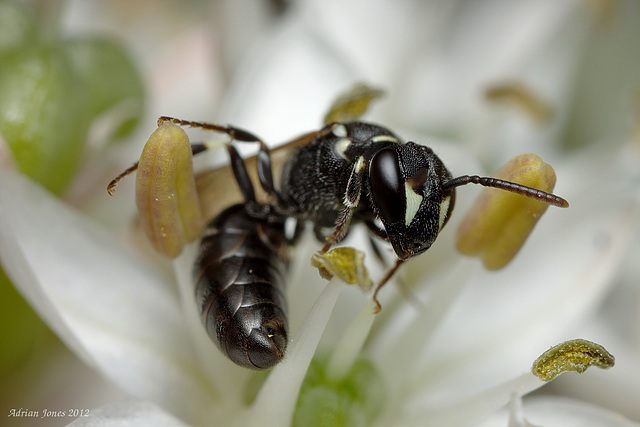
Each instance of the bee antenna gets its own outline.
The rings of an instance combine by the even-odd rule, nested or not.
[[[514,193],[558,207],[565,208],[569,207],[569,203],[564,199],[556,195],[533,188],[496,178],[464,175],[449,180],[443,184],[443,189],[446,193],[456,187],[472,183],[495,188]]]
[[[122,172],[117,176],[109,183],[107,187],[107,191],[110,196],[114,196],[116,188],[122,179],[136,171],[138,169],[139,163],[137,162],[127,169]],[[194,156],[206,150],[207,146],[201,143],[195,143],[191,145],[192,151],[192,155]]]

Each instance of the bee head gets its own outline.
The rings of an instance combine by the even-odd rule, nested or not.
[[[442,184],[452,176],[431,149],[411,142],[404,144],[395,144],[379,150],[372,158],[370,163],[368,180],[370,199],[377,217],[381,222],[397,257],[403,260],[421,253],[429,248],[448,219],[453,208],[456,190],[444,191]]]

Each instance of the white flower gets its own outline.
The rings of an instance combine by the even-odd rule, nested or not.
[[[320,305],[301,326],[293,312],[293,327],[300,337],[292,343],[286,361],[274,369],[253,407],[242,407],[242,387],[249,373],[221,357],[199,325],[188,279],[179,285],[182,301],[176,295],[171,278],[164,277],[91,221],[66,207],[20,176],[1,170],[0,212],[3,217],[0,248],[4,268],[44,319],[79,356],[137,400],[99,410],[87,422],[124,413],[135,420],[141,412],[158,423],[174,426],[180,420],[202,425],[212,418],[228,424],[235,418],[252,425],[285,425],[295,405],[297,390],[338,295],[341,285],[332,281],[318,301]],[[385,382],[387,391],[378,425],[466,425],[481,420],[508,401],[512,393],[525,393],[543,384],[526,371],[533,358],[555,340],[565,337],[568,326],[582,317],[608,287],[615,266],[627,244],[631,217],[608,221],[609,209],[604,209],[605,222],[598,217],[572,231],[563,230],[563,242],[550,249],[547,242],[533,238],[529,250],[535,254],[537,269],[523,275],[526,265],[506,272],[504,282],[484,273],[470,261],[458,259],[442,265],[416,292],[429,294],[421,310],[402,304],[387,303],[363,355],[373,361]],[[332,369],[340,371],[353,360],[349,344],[365,336],[373,318],[370,307],[359,293],[350,293],[336,307],[343,326],[337,326],[340,333],[351,320],[356,323],[337,347],[333,339],[323,345],[334,349],[335,365]],[[322,286],[309,270],[292,276],[292,294],[309,294],[307,286]],[[582,243],[603,232],[610,241],[603,249]],[[571,259],[561,255],[570,248],[574,253]],[[354,318],[353,307],[360,307],[361,314]],[[553,275],[548,272],[555,262],[558,266]],[[567,228],[566,221],[560,221],[556,227]],[[560,232],[552,226],[551,235]],[[152,401],[158,406],[139,402]],[[585,235],[585,228],[595,230]]]
[[[558,193],[572,202],[569,211],[549,210],[515,261],[501,273],[487,273],[473,260],[463,259],[453,251],[453,232],[475,189],[460,189],[454,218],[431,250],[406,266],[405,278],[416,298],[402,299],[393,286],[383,291],[383,312],[374,319],[367,298],[354,289],[344,289],[334,281],[317,297],[324,285],[307,264],[314,247],[300,244],[290,281],[289,304],[294,341],[284,362],[273,370],[251,407],[241,399],[251,372],[235,367],[213,347],[196,317],[188,275],[188,253],[175,262],[176,278],[167,276],[90,219],[67,208],[15,173],[0,170],[0,260],[15,284],[59,336],[75,353],[132,397],[130,401],[104,406],[76,423],[116,422],[155,425],[287,425],[293,414],[298,388],[318,342],[321,352],[329,352],[329,375],[340,376],[359,354],[372,362],[385,387],[384,399],[372,425],[471,425],[480,423],[513,399],[510,425],[562,423],[565,416],[582,423],[632,425],[612,412],[554,399],[537,401],[518,409],[519,397],[543,384],[528,372],[532,361],[549,346],[578,335],[603,344],[617,357],[617,366],[611,371],[572,375],[577,385],[589,383],[589,391],[608,408],[630,411],[634,404],[616,406],[626,395],[638,395],[637,349],[628,342],[638,329],[620,330],[620,321],[600,316],[604,300],[619,288],[637,296],[637,266],[627,254],[637,252],[640,203],[637,144],[618,136],[580,151],[567,152],[556,143],[572,119],[569,93],[588,37],[594,30],[581,3],[544,1],[514,3],[303,1],[294,4],[279,26],[271,29],[239,69],[219,117],[254,131],[269,141],[280,141],[317,127],[324,111],[338,91],[360,80],[384,87],[389,97],[373,109],[374,118],[404,136],[432,146],[454,173],[476,173],[481,162],[491,168],[520,152],[534,151],[557,169]],[[533,95],[553,107],[552,121],[543,127],[515,109],[491,106],[482,95],[488,86],[513,82],[524,84]],[[506,425],[500,413],[482,425]],[[637,311],[637,297],[625,309],[624,313]],[[611,394],[617,402],[604,401]]]

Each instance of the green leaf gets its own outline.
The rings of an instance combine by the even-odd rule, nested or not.
[[[55,193],[59,194],[64,191],[77,171],[83,154],[83,147],[89,127],[90,117],[87,106],[88,102],[83,82],[78,77],[70,63],[57,47],[49,46],[36,46],[27,48],[3,57],[3,65],[0,69],[0,132],[6,141],[20,170],[25,174]]]
[[[96,37],[60,41],[57,37],[50,37],[45,43],[39,27],[47,26],[47,22],[37,22],[26,10],[13,2],[0,1],[0,134],[9,147],[15,163],[22,172],[56,194],[61,194],[68,186],[79,169],[91,121],[107,111],[114,113],[109,116],[112,132],[110,138],[118,139],[128,135],[138,123],[142,114],[144,89],[142,81],[130,58],[119,44],[109,39]]]
[[[37,38],[37,31],[34,19],[22,6],[12,2],[0,1],[0,57],[34,42]]]
[[[76,72],[84,82],[88,92],[91,116],[97,116],[116,106],[123,106],[123,116],[114,133],[114,138],[122,138],[131,132],[141,117],[143,109],[144,86],[141,78],[133,63],[121,45],[110,39],[99,37],[78,38],[65,41],[63,45]]]
[[[46,326],[38,317],[15,289],[0,266],[0,311],[4,319],[11,319],[0,323],[0,340],[4,349],[0,353],[0,380],[4,379],[28,362],[28,358],[34,347],[35,342],[40,338],[46,330]]]

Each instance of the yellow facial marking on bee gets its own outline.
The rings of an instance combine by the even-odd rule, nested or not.
[[[334,135],[339,137],[343,137],[343,138],[348,136],[347,128],[343,125],[341,124],[337,124],[333,126],[331,130]]]
[[[340,157],[346,160],[348,160],[345,154],[352,142],[352,140],[348,138],[344,138],[335,143],[334,152]]]
[[[440,206],[439,219],[439,229],[441,230],[447,218],[447,214],[449,209],[450,201],[450,196],[448,196],[441,202]]]
[[[406,201],[405,220],[405,224],[407,227],[410,225],[419,209],[423,199],[423,196],[415,192],[409,182],[405,182],[405,195]]]
[[[387,135],[379,135],[372,138],[371,137],[371,142],[376,143],[380,142],[384,142],[399,143],[399,141],[395,138],[391,136]]]

